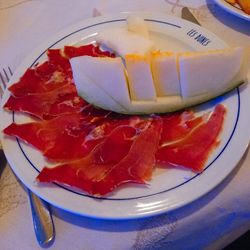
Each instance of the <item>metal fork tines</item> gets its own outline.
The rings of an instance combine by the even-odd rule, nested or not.
[[[34,227],[34,229],[38,243],[43,247],[47,247],[52,244],[54,240],[55,234],[53,221],[50,213],[50,209],[48,204],[44,201],[42,200],[32,192],[28,189],[27,190],[30,203],[33,221]],[[0,72],[0,95],[1,97],[3,93],[7,86],[7,84],[10,80],[13,73],[10,67],[7,67],[7,69],[2,68],[2,72]]]
[[[8,65],[7,69],[6,71],[4,67],[3,70],[3,75],[0,71],[0,75],[1,83],[3,86],[2,85],[2,90],[6,89],[7,85],[6,83],[10,81],[10,76],[14,75],[13,74],[11,69]]]

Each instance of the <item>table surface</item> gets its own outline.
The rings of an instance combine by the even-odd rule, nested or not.
[[[217,187],[211,192],[187,206],[171,212],[150,218],[126,221],[98,220],[72,214],[51,206],[56,232],[56,239],[48,249],[183,249],[183,245],[187,249],[219,249],[227,245],[250,228],[250,198],[249,194],[250,186],[250,154],[248,149],[242,159],[233,172]],[[64,0],[0,0],[0,67],[10,66],[14,72],[24,57],[42,41],[69,25],[90,17],[126,11],[151,11],[160,12],[180,17],[182,7],[187,6],[197,18],[201,25],[215,33],[232,46],[245,46],[249,48],[250,42],[250,22],[230,14],[216,5],[214,1],[196,0],[187,1],[177,0],[158,0],[152,1],[148,0],[136,1],[128,0],[124,1],[120,0],[74,0],[70,1]],[[25,189],[15,177],[8,165],[0,171],[0,231],[1,249],[40,249],[34,234],[30,208]]]

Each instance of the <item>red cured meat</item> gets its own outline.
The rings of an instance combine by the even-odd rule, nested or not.
[[[160,145],[164,145],[166,143],[170,143],[181,139],[191,132],[194,128],[198,126],[203,122],[203,118],[202,116],[198,117],[195,117],[193,112],[191,111],[183,111],[185,112],[180,112],[172,114],[162,115],[161,117],[163,121],[163,129],[161,137]]]
[[[212,149],[218,145],[218,136],[222,129],[224,118],[226,111],[225,107],[222,105],[217,105],[211,115],[207,122],[204,122],[194,129],[187,135],[180,140],[168,145],[160,147],[156,154],[156,158],[158,162],[165,163],[169,163],[174,165],[178,165],[190,168],[196,172],[202,171],[206,161],[211,153]]]
[[[35,122],[23,124],[16,124],[14,123],[4,129],[4,134],[15,136],[34,146],[36,148],[43,152],[43,154],[51,160],[64,160],[69,158],[77,158],[83,156],[89,149],[82,145],[84,141],[86,134],[91,130],[91,126],[87,124],[85,126],[83,117],[79,114],[72,114],[68,115],[60,116],[52,120],[39,122]]]
[[[89,111],[87,117],[83,113],[67,114],[57,117],[51,120],[34,122],[22,124],[16,124],[14,123],[4,129],[4,133],[8,135],[15,136],[23,140],[27,143],[32,145],[43,153],[44,156],[53,161],[67,161],[77,159],[86,156],[95,146],[101,142],[116,128],[120,126],[133,126],[136,128],[140,124],[141,120],[136,117],[129,117],[126,119],[116,119],[105,112],[99,113],[99,117],[96,112]],[[121,149],[117,149],[118,152]],[[112,137],[110,140],[113,141]]]
[[[4,107],[6,110],[17,111],[31,114],[41,119],[50,119],[56,116],[78,112],[80,112],[83,107],[88,104],[83,99],[78,96],[74,85],[70,84],[71,85],[66,85],[62,87],[49,92],[38,94],[32,94],[26,95],[19,97],[10,96],[10,97],[5,104]]]
[[[73,187],[79,188],[91,194],[98,195],[104,195],[110,192],[115,188],[125,183],[131,182],[136,183],[144,183],[151,178],[153,169],[155,164],[155,153],[158,147],[160,137],[161,125],[162,127],[161,119],[154,119],[148,127],[145,127],[139,132],[125,126],[120,129],[125,130],[120,136],[116,130],[110,135],[115,139],[111,141],[114,148],[126,145],[122,154],[118,154],[115,159],[106,158],[109,160],[100,161],[95,159],[105,159],[103,156],[103,152],[107,152],[106,147],[109,143],[110,137],[108,138],[96,148],[86,157],[79,160],[51,168],[44,168],[38,176],[37,179],[41,182],[55,182],[69,185]]]
[[[89,122],[80,114],[72,114],[68,115],[64,115],[48,121],[35,122],[23,124],[16,124],[14,123],[7,127],[4,131],[5,134],[15,136],[23,140],[27,143],[32,145],[43,153],[44,156],[53,161],[66,161],[81,158],[87,154],[103,139],[102,136],[94,135],[91,139],[86,141],[86,136],[95,128],[95,124]]]
[[[70,62],[69,61],[67,57],[66,57],[61,49],[49,49],[47,52],[48,61],[51,65],[55,67],[60,71],[67,72],[71,72]],[[68,75],[68,77],[72,77],[72,75]]]
[[[5,109],[9,110],[22,112],[32,114],[38,118],[47,120],[59,115],[69,114],[71,113],[80,112],[83,107],[88,104],[83,99],[78,96],[74,85],[70,84],[46,93],[25,95],[20,97],[16,97],[12,96],[8,99],[4,106]]]
[[[87,45],[78,47],[66,46],[63,52],[58,49],[51,49],[47,51],[48,61],[32,69],[28,69],[18,82],[9,87],[9,89],[12,93],[12,95],[7,102],[4,107],[9,110],[23,112],[31,114],[41,119],[50,119],[55,116],[65,114],[72,112],[77,112],[86,102],[78,97],[73,80],[72,73],[68,57],[69,58],[82,55],[99,56],[115,56],[111,53],[101,51],[98,46],[90,45]]]
[[[64,48],[64,52],[65,56],[69,58],[86,55],[96,57],[115,57],[115,54],[108,51],[104,51],[100,50],[99,46],[93,45],[94,44],[91,44],[87,45],[78,47],[70,46],[65,46]]]
[[[95,186],[94,193],[98,194],[103,195],[110,192],[115,188],[123,184],[130,182],[139,183],[143,184],[148,181],[152,178],[152,174],[155,166],[155,155],[158,148],[162,127],[162,122],[160,118],[154,119],[149,127],[139,135],[132,145],[129,152],[118,164],[114,166],[108,174],[101,181],[97,182]]]
[[[50,60],[36,67],[31,69],[31,68],[27,69],[23,76],[22,76],[18,82],[10,86],[9,90],[14,96],[18,97],[34,93],[43,93],[51,91],[55,89],[60,88],[65,85],[72,83],[72,79],[71,68],[68,60],[61,55],[59,50],[49,50],[48,53],[49,59]]]
[[[45,62],[33,68],[34,69],[29,68],[20,79],[17,83],[14,84],[9,87],[9,91],[15,96],[21,96],[26,95],[30,93],[42,93],[46,92],[51,91],[57,88],[60,88],[65,85],[73,82],[72,75],[72,71],[70,66],[69,59],[76,56],[88,55],[97,57],[98,56],[102,56],[115,57],[114,53],[109,52],[100,50],[99,46],[95,46],[91,44],[78,47],[69,46],[65,46],[64,51],[57,49],[50,49],[47,51],[48,61]]]

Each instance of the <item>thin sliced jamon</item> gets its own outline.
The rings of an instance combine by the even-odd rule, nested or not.
[[[15,136],[32,145],[43,153],[44,156],[53,161],[67,161],[81,158],[85,156],[98,144],[103,141],[105,137],[113,131],[117,126],[130,126],[139,127],[141,120],[136,117],[129,117],[122,119],[115,118],[115,114],[111,115],[105,111],[100,111],[86,107],[86,109],[82,113],[68,114],[62,115],[50,120],[46,120],[22,124],[13,123],[2,131],[8,135]]]
[[[16,111],[30,114],[38,118],[43,119],[50,119],[59,115],[61,115],[73,113],[80,112],[83,107],[87,105],[87,104],[83,99],[78,96],[74,84],[69,84],[59,88],[58,88],[49,92],[38,94],[37,93],[33,94],[26,95],[19,97],[10,96],[4,106],[6,110]]]
[[[200,125],[203,121],[203,116],[197,117],[195,117],[194,113],[191,111],[183,111],[185,112],[180,112],[172,114],[162,115],[161,116],[161,117],[163,121],[163,126],[160,143],[160,146],[165,146],[163,145],[168,144],[182,139],[187,135],[196,127]]]
[[[63,51],[65,56],[69,58],[73,58],[74,57],[88,55],[86,56],[101,57],[115,57],[115,54],[111,52],[107,51],[102,51],[99,46],[93,44],[90,44],[82,46],[78,47],[70,46],[65,46]]]
[[[181,140],[179,140],[171,144],[168,144],[165,146],[160,147],[156,154],[157,161],[161,163],[165,163],[182,166],[189,168],[196,172],[202,171],[209,156],[213,149],[219,144],[218,137],[222,129],[224,119],[226,111],[225,107],[219,103],[215,108],[210,117],[207,121],[204,121]]]
[[[39,94],[51,91],[55,89],[60,88],[65,85],[72,83],[72,77],[71,68],[68,60],[61,55],[60,50],[48,50],[48,56],[49,60],[40,65],[33,68],[29,68],[20,79],[17,83],[15,83],[8,88],[12,95],[18,97],[23,96],[28,94],[39,93]]]
[[[162,125],[161,119],[158,118],[152,121],[149,126],[147,126],[139,131],[137,128],[137,132],[132,129],[125,126],[126,127],[121,128],[127,131],[121,135],[116,134],[114,137],[116,139],[109,141],[111,137],[107,137],[106,141],[100,144],[86,157],[76,161],[50,168],[45,167],[37,177],[38,181],[43,182],[54,182],[69,185],[69,186],[81,189],[93,195],[104,195],[110,192],[117,187],[123,184],[131,182],[143,184],[151,178],[153,169],[155,164],[155,153],[157,150],[160,138],[160,133]],[[125,150],[115,160],[108,158],[108,160],[101,162],[95,159],[103,159],[103,149],[107,153],[106,148],[108,144],[113,145],[114,148],[126,145]],[[133,139],[132,144],[128,145],[131,140],[129,139]],[[113,137],[114,132],[109,136]]]
[[[50,49],[47,51],[47,55],[49,63],[54,66],[61,71],[65,73],[70,72],[71,72],[71,69],[68,58],[64,55],[62,50],[60,49]],[[71,75],[67,75],[71,78],[73,76]]]
[[[135,183],[144,184],[152,178],[152,174],[155,166],[155,154],[158,148],[162,126],[162,120],[159,118],[155,118],[152,122],[148,129],[141,133],[132,145],[130,150],[127,156],[122,159],[118,164],[113,167],[106,177],[99,181],[95,183],[94,188],[94,194],[104,195],[110,192],[122,184],[129,183]]]
[[[78,47],[69,46],[65,46],[64,50],[56,49],[50,49],[47,51],[48,61],[45,62],[33,68],[29,68],[20,79],[17,83],[14,84],[9,87],[10,92],[15,96],[22,96],[31,93],[42,93],[54,90],[54,89],[59,88],[66,84],[73,83],[71,66],[69,62],[69,58],[85,55],[94,56],[110,57],[114,57],[115,55],[107,51],[100,50],[99,46],[94,45],[90,44],[91,45],[85,45]]]
[[[47,51],[48,61],[27,70],[18,82],[9,87],[12,94],[4,107],[8,110],[17,111],[31,114],[42,119],[49,119],[55,116],[77,111],[85,103],[82,99],[78,97],[73,80],[72,73],[68,58],[82,55],[99,56],[107,56],[114,57],[114,54],[106,51],[103,51],[97,46],[91,44],[78,47],[68,46],[65,47],[63,52],[59,49],[51,49]]]
[[[85,138],[88,133],[92,130],[91,124],[85,123],[84,119],[81,114],[77,114],[64,115],[51,120],[45,121],[34,122],[22,124],[18,124],[12,123],[9,127],[5,128],[3,132],[8,135],[15,136],[21,139],[27,143],[32,145],[43,153],[44,156],[51,160],[62,160],[73,159],[81,157],[85,155],[90,151],[84,143]]]

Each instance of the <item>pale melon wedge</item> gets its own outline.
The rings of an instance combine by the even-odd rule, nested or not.
[[[128,78],[128,85],[127,83],[121,58],[93,58],[85,56],[71,59],[73,75],[79,95],[92,104],[101,108],[125,114],[146,114],[171,112],[179,110],[202,103],[231,90],[246,81],[247,71],[247,64],[243,59],[243,54],[242,49],[234,49],[218,50],[219,57],[215,56],[216,52],[212,50],[211,54],[212,60],[209,52],[203,53],[197,51],[197,56],[201,64],[196,64],[196,53],[181,54],[182,65],[180,66],[181,84],[181,90],[186,90],[184,97],[180,94],[161,97],[156,97],[156,94],[150,70],[149,59],[150,57],[138,55],[130,55],[126,56],[126,63]],[[212,80],[211,86],[205,86],[211,84],[206,78],[213,76],[209,79],[215,79],[213,75],[215,71],[219,80],[215,84]],[[205,77],[196,78],[192,79],[192,73],[199,75],[195,71],[200,71],[204,72]],[[217,60],[222,64],[222,71],[218,70],[214,67],[219,67]],[[207,69],[202,71],[205,64]],[[224,61],[221,59],[225,53]],[[207,64],[204,63],[207,57]],[[187,71],[188,67],[192,72]],[[194,62],[190,59],[194,57]],[[222,80],[222,84],[218,83]],[[185,88],[182,87],[187,84]]]
[[[127,27],[128,31],[131,31],[137,33],[137,34],[142,36],[146,38],[149,38],[149,33],[147,25],[143,18],[139,17],[136,15],[131,14],[127,17],[126,22],[127,20]]]
[[[111,49],[121,56],[123,57],[127,54],[133,54],[135,53],[144,55],[145,54],[150,52],[153,48],[153,42],[149,39],[134,32],[130,31],[129,31],[125,28],[109,28],[111,29],[106,29],[102,31],[100,31],[96,37],[96,41],[101,44]]]
[[[180,75],[181,95],[185,98],[194,96],[202,94],[207,94],[211,95],[214,93],[220,92],[227,88],[231,81],[236,82],[240,81],[242,76],[240,70],[242,67],[243,59],[243,55],[244,51],[243,48],[228,48],[230,49],[212,51],[206,52],[191,52],[183,53],[179,54],[179,67]]]
[[[180,86],[178,72],[177,61],[177,57],[175,53],[171,52],[163,52],[157,51],[151,53],[151,66],[153,78],[156,90],[157,96],[159,97],[175,95],[180,95]]]
[[[138,101],[143,100],[156,100],[156,94],[153,80],[151,70],[150,61],[150,57],[146,56],[131,54],[125,56],[125,61],[127,72],[128,77],[128,81],[130,92],[131,100]]]
[[[85,56],[81,56],[70,59],[70,63],[72,68],[74,81],[79,95],[84,98],[88,102],[100,107],[110,110],[110,107],[116,107],[117,112],[126,112],[126,107],[130,103],[130,99],[128,90],[126,77],[125,77],[123,64],[121,58],[110,58]]]

